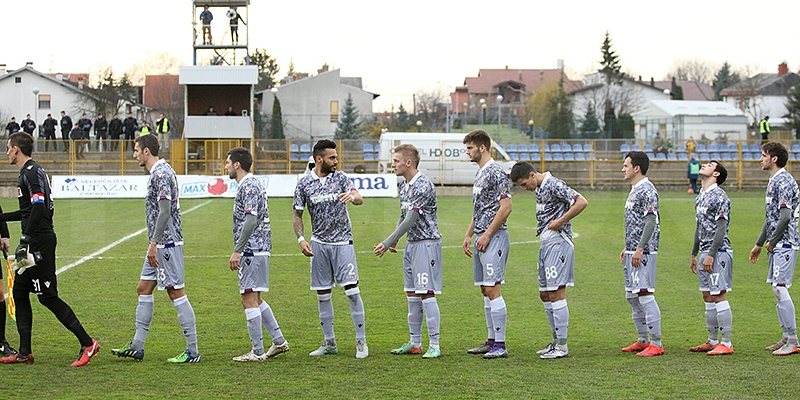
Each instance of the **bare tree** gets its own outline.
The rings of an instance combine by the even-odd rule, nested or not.
[[[144,85],[145,75],[161,75],[168,74],[177,75],[179,72],[179,67],[186,64],[181,60],[167,52],[147,52],[144,58],[131,66],[125,73],[129,76],[132,84],[136,86],[140,86]]]
[[[711,61],[705,60],[698,58],[692,59],[678,59],[674,61],[667,71],[666,75],[663,79],[668,81],[674,77],[678,80],[693,81],[700,82],[709,85],[713,82],[715,73],[717,69],[717,64]]]
[[[152,103],[161,106],[152,110],[155,114],[163,113],[169,121],[169,125],[170,135],[174,138],[179,138],[183,130],[184,122],[184,92],[179,84],[170,90],[163,89],[150,91],[148,95],[148,104]]]
[[[447,105],[445,101],[446,97],[443,91],[438,87],[429,91],[421,90],[415,94],[416,102],[417,119],[423,122],[423,126],[432,126],[435,122],[439,127],[446,123]]]
[[[764,70],[761,66],[757,65],[748,64],[735,70],[737,74],[742,77],[748,77],[733,87],[734,93],[732,94],[737,100],[739,108],[743,110],[753,124],[757,124],[763,117],[769,114],[769,110],[765,108],[765,103],[758,92],[770,77],[763,74]]]

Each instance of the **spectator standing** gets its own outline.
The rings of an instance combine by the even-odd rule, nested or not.
[[[142,124],[140,132],[140,136],[144,136],[151,133],[150,129],[146,120],[142,122]]]
[[[8,123],[6,127],[7,133],[8,136],[21,130],[21,129],[20,125],[16,122],[15,117],[11,117],[11,122]]]
[[[44,135],[45,143],[45,151],[50,151],[51,143],[55,150],[56,145],[55,141],[56,137],[55,136],[56,127],[59,122],[52,118],[52,115],[48,113],[47,118],[43,121],[42,126]]]
[[[237,7],[233,5],[230,9],[235,16],[229,20],[231,35],[232,43],[237,45],[239,40],[238,27],[238,22],[241,21],[245,25],[246,25],[245,21],[244,21],[241,16],[237,11]]]
[[[123,131],[123,122],[119,119],[119,115],[115,113],[112,119],[109,123],[109,135],[110,139],[109,148],[112,151],[118,151],[119,147],[119,141]]]
[[[83,146],[84,150],[88,150],[88,142],[90,138],[90,132],[93,125],[91,121],[87,117],[86,113],[83,113],[81,118],[78,123],[83,132],[83,136],[79,139],[86,141],[86,142],[78,144],[79,146]]]
[[[693,137],[690,136],[687,142],[686,147],[687,152],[690,154],[694,153],[697,146],[693,138]]]
[[[769,120],[769,116],[765,116],[760,122],[759,124],[759,128],[761,136],[762,141],[762,145],[768,142],[769,138],[770,131]]]
[[[699,171],[701,166],[696,158],[694,153],[689,153],[690,160],[688,164],[687,176],[690,182],[691,186],[689,192],[693,194],[699,194],[698,190],[697,181],[699,177]]]
[[[62,136],[62,140],[64,144],[64,152],[69,152],[69,146],[70,132],[73,126],[73,123],[71,119],[66,113],[63,109],[61,112],[61,118],[60,123]]]
[[[212,45],[212,37],[210,28],[210,24],[213,19],[213,14],[209,10],[209,6],[205,4],[204,10],[200,15],[200,19],[202,23],[203,45]]]
[[[30,114],[26,114],[26,119],[22,121],[21,127],[23,131],[33,136],[36,126],[35,122],[32,120]]]
[[[83,139],[84,132],[79,123],[75,123],[74,128],[70,131],[69,138],[73,141],[77,141]],[[76,158],[80,159],[84,158],[83,151],[84,153],[84,146],[81,144],[77,144],[73,147],[76,149]],[[67,149],[69,146],[67,144]]]
[[[135,137],[135,131],[139,128],[137,120],[134,118],[132,113],[128,112],[126,119],[123,122],[124,134],[124,138],[126,142],[131,144],[131,149],[133,146],[133,141]]]
[[[169,128],[169,120],[165,117],[163,113],[159,113],[159,118],[156,122],[156,132],[158,136],[159,140],[161,146],[163,151],[169,151],[170,147]]]
[[[107,142],[108,122],[104,117],[103,114],[99,114],[94,124],[94,129],[96,141],[95,149],[98,151],[103,151],[103,143]]]

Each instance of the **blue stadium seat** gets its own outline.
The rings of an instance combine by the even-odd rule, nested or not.
[[[721,154],[717,152],[712,152],[714,153],[710,153],[710,159],[716,160],[720,160],[721,158]]]
[[[794,153],[800,153],[800,144],[796,143],[791,146],[791,152]]]
[[[738,152],[738,147],[736,144],[732,143],[728,145],[728,150],[729,152],[734,153]]]
[[[300,160],[308,160],[310,157],[310,153],[301,153],[300,156]],[[302,146],[301,147],[302,149]]]
[[[364,153],[364,160],[374,160],[374,156],[372,152],[366,152],[368,153]]]
[[[710,154],[706,152],[702,153],[697,154],[697,157],[698,161],[709,161],[711,158]]]
[[[592,153],[586,153],[586,159],[589,160],[596,160],[596,158],[595,153],[591,152]]]
[[[519,156],[518,153],[514,152],[515,153],[509,153],[509,157],[510,156],[512,160],[517,161],[519,160]]]
[[[645,144],[644,147],[644,152],[649,153],[653,152],[653,149],[651,145],[649,144]]]
[[[550,152],[546,153],[545,154],[545,158],[544,156],[545,161],[552,161],[553,159],[553,153],[548,153]]]
[[[550,152],[555,153],[560,153],[562,150],[560,145],[558,144],[554,144],[550,145]]]
[[[678,160],[677,155],[674,153],[669,153],[667,156],[667,160],[674,161]]]
[[[738,161],[739,159],[739,157],[738,152],[731,152],[730,155],[732,161]]]
[[[707,150],[710,153],[714,153],[718,151],[718,147],[717,144],[712,143],[708,145]]]
[[[532,161],[541,161],[541,157],[540,153],[536,152],[532,153],[530,153],[529,159]]]
[[[591,145],[587,143],[583,145],[582,151],[586,153],[592,152],[593,150]]]
[[[620,148],[620,151],[624,153],[631,151],[631,148],[629,144],[625,143],[623,143]]]
[[[678,160],[683,161],[688,161],[688,157],[687,153],[679,153],[678,156]]]
[[[584,161],[586,160],[585,156],[583,152],[577,152],[579,153],[575,153],[574,157],[576,161]]]
[[[517,146],[514,144],[508,144],[506,149],[505,150],[510,153],[512,152],[516,152],[517,150]]]
[[[551,151],[549,144],[545,144],[544,147],[544,152],[546,153],[550,153]]]
[[[657,152],[655,159],[658,160],[663,161],[667,159],[666,155],[663,153],[659,152],[658,154]]]
[[[293,153],[298,153],[299,151],[299,145],[296,143],[292,143],[290,146],[290,151]]]
[[[529,151],[533,153],[533,152],[537,152],[537,154],[540,150],[538,144],[532,143],[528,148]]]
[[[517,153],[519,161],[528,161],[530,160],[529,155],[529,153],[525,152],[521,153]]]
[[[299,161],[299,157],[298,153],[292,153],[290,157],[290,160],[293,161]]]
[[[656,157],[654,153],[647,153],[648,157],[650,160],[654,160]],[[661,154],[660,152],[659,154]]]
[[[311,152],[311,148],[309,144],[307,143],[303,143],[300,147],[300,152],[303,153],[309,153]],[[307,159],[307,156],[306,157]]]
[[[721,155],[720,161],[731,161],[732,159],[731,154],[727,152],[719,154]]]
[[[528,152],[528,146],[525,144],[523,143],[518,145],[518,152],[523,153]]]
[[[760,153],[761,150],[759,145],[755,143],[751,143],[749,147],[749,151],[752,153]]]
[[[371,153],[374,151],[373,146],[371,143],[364,143],[363,146],[363,152],[367,153]]]
[[[566,161],[574,161],[575,159],[573,153],[563,153],[563,159]]]
[[[743,161],[752,161],[753,159],[752,154],[748,152],[744,152],[746,153],[743,153],[742,158]]]
[[[697,146],[695,150],[695,153],[703,153],[708,151],[705,144],[699,143],[701,144],[697,144]]]
[[[562,153],[553,153],[553,161],[562,161],[564,160],[563,155]]]
[[[639,145],[637,144],[632,144],[631,147],[631,151],[641,151],[641,149]]]
[[[572,147],[572,151],[575,153],[583,152],[583,146],[579,144],[573,144]]]

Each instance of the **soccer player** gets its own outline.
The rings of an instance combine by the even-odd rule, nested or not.
[[[366,342],[364,308],[358,285],[359,280],[350,219],[347,209],[347,202],[359,206],[364,202],[361,196],[343,171],[337,171],[338,159],[335,142],[328,140],[320,140],[314,145],[313,154],[315,165],[313,170],[299,180],[296,186],[293,203],[294,213],[293,225],[302,253],[311,258],[310,289],[317,291],[319,316],[324,338],[322,345],[317,350],[311,351],[310,356],[319,356],[339,353],[334,334],[333,320],[332,289],[336,284],[343,286],[350,303],[350,310],[356,333],[356,358],[362,359],[368,357],[368,347]],[[303,211],[307,208],[311,217],[312,233],[310,244],[304,237]]]
[[[138,296],[138,304],[136,311],[135,333],[132,341],[123,347],[111,350],[114,355],[133,358],[139,362],[144,356],[144,344],[154,313],[153,289],[165,290],[177,311],[178,319],[186,339],[186,351],[166,360],[171,363],[191,363],[200,361],[200,355],[198,351],[195,314],[184,289],[184,272],[183,241],[177,180],[175,172],[165,160],[158,157],[159,145],[157,135],[145,135],[135,138],[133,156],[149,174],[147,194],[145,200],[149,245],[137,288]]]
[[[390,352],[394,354],[420,354],[422,347],[421,342],[422,324],[424,316],[427,323],[429,339],[429,348],[422,358],[437,358],[442,355],[439,345],[440,323],[440,312],[435,295],[441,294],[442,284],[442,253],[441,236],[438,231],[436,190],[429,178],[417,170],[420,159],[419,150],[411,144],[402,144],[393,149],[392,166],[396,175],[404,177],[399,186],[401,213],[396,229],[391,235],[374,247],[374,253],[381,258],[386,251],[395,252],[398,239],[408,232],[403,261],[404,271],[404,289],[406,293],[408,305],[408,323],[411,337],[409,342]]]
[[[779,142],[768,142],[763,145],[760,160],[762,170],[769,171],[770,177],[766,192],[766,215],[764,225],[755,245],[750,254],[750,262],[756,264],[766,241],[769,270],[766,282],[771,284],[777,302],[776,307],[779,322],[783,330],[783,335],[781,340],[767,347],[766,350],[771,350],[773,355],[783,356],[800,352],[797,339],[795,307],[788,290],[791,285],[800,242],[798,235],[798,220],[797,213],[800,196],[797,183],[791,174],[784,169],[788,159],[788,150]]]
[[[732,289],[733,254],[728,235],[730,220],[730,201],[726,193],[719,185],[723,184],[727,177],[727,169],[715,159],[700,167],[699,174],[701,182],[701,189],[695,201],[696,215],[696,228],[690,262],[691,271],[698,276],[700,287],[705,305],[705,316],[709,336],[707,342],[689,349],[693,352],[705,352],[710,356],[734,354],[731,341],[732,313],[725,294]],[[722,335],[721,342],[719,338],[720,331]]]
[[[631,182],[632,187],[625,205],[625,247],[619,256],[624,269],[626,297],[632,308],[632,318],[639,336],[638,341],[622,349],[623,352],[637,352],[636,356],[646,357],[662,355],[664,351],[661,340],[660,310],[654,296],[656,285],[656,259],[660,235],[658,192],[646,176],[649,165],[649,159],[645,152],[633,151],[626,154],[622,170],[624,179]],[[650,336],[648,341],[648,331]]]
[[[488,334],[487,342],[477,347],[466,351],[470,354],[482,354],[485,359],[503,358],[508,356],[505,342],[507,311],[500,287],[504,282],[504,271],[511,241],[505,223],[512,210],[510,187],[507,175],[501,166],[494,161],[490,153],[491,139],[484,130],[475,130],[466,135],[463,140],[468,157],[479,166],[473,186],[473,217],[466,233],[463,245],[464,254],[473,259],[474,284],[481,287],[481,291],[484,297],[484,309]],[[474,244],[474,257],[472,247],[472,234],[477,235]]]
[[[8,137],[7,153],[10,164],[15,165],[20,169],[18,184],[18,198],[20,209],[14,212],[0,214],[0,221],[21,221],[22,233],[15,255],[16,260],[27,260],[32,253],[36,265],[24,270],[16,270],[13,296],[16,306],[17,326],[20,337],[19,352],[0,359],[1,364],[17,363],[34,364],[34,359],[31,348],[32,312],[30,293],[35,293],[40,303],[50,310],[63,325],[74,334],[81,344],[81,349],[77,360],[70,365],[74,367],[85,366],[100,349],[99,344],[89,336],[69,305],[58,296],[55,261],[55,255],[57,240],[52,221],[53,205],[49,180],[43,168],[31,158],[34,140],[32,136],[21,131]]]
[[[241,356],[233,357],[234,361],[244,362],[253,361],[261,361],[289,350],[289,343],[285,340],[271,308],[261,297],[261,293],[269,291],[269,263],[272,240],[268,206],[267,191],[261,181],[251,174],[252,157],[249,151],[241,146],[230,150],[226,162],[226,169],[231,179],[235,179],[238,184],[237,194],[234,201],[233,222],[234,249],[229,261],[230,270],[238,271],[238,283],[252,347],[251,351]],[[262,337],[262,323],[272,337],[272,345],[265,353]]]
[[[510,180],[526,190],[536,192],[536,213],[537,223],[536,234],[541,240],[538,262],[538,282],[540,295],[551,330],[552,340],[548,346],[537,352],[543,360],[568,357],[567,339],[569,314],[566,298],[566,286],[574,286],[574,245],[572,241],[572,231],[571,220],[585,209],[588,203],[582,195],[571,188],[563,181],[553,176],[549,172],[537,173],[531,164],[524,162],[518,162],[511,169]]]

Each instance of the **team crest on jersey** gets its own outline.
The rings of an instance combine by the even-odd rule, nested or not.
[[[435,266],[435,260],[432,260],[430,261],[431,267]]]
[[[169,253],[165,253],[164,255],[164,259],[167,261],[169,261],[170,257]]]
[[[502,257],[502,250],[498,250],[498,257]]]
[[[245,260],[245,264],[246,262],[247,266],[250,266],[252,262],[252,258],[246,257]]]
[[[559,258],[562,263],[566,262],[565,261],[565,256],[563,255],[561,255],[560,258]]]
[[[647,264],[647,258],[642,258],[641,261],[642,265],[646,266]]]

